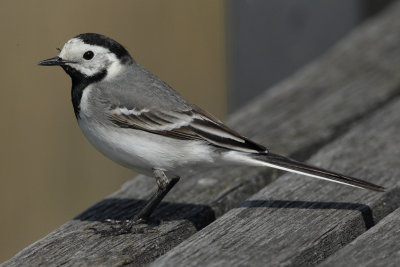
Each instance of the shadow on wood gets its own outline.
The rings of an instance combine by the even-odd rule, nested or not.
[[[129,199],[107,198],[97,203],[73,219],[75,220],[104,222],[109,219],[112,220],[127,220],[133,218],[133,216],[141,210],[141,208],[148,202],[145,200],[133,199]],[[151,217],[155,221],[173,221],[186,220],[190,221],[197,230],[201,229],[205,226],[214,221],[216,217],[214,212],[209,205],[201,205],[181,203],[166,202],[162,201],[156,209]],[[202,214],[202,217],[197,215]]]
[[[309,209],[332,210],[356,210],[360,211],[364,221],[366,229],[368,229],[375,225],[372,210],[368,205],[363,204],[359,203],[341,202],[321,202],[301,201],[279,200],[246,200],[237,208],[244,208],[261,207],[283,209]]]
[[[356,210],[360,211],[364,221],[366,229],[368,229],[375,225],[371,208],[367,205],[359,203],[339,202],[323,202],[301,201],[279,200],[246,200],[237,208],[255,208],[259,207],[283,209],[318,209],[341,210]],[[107,220],[129,220],[146,204],[146,200],[109,198],[98,203],[74,218],[75,220],[104,222]],[[214,212],[210,206],[202,205],[180,203],[162,202],[158,207],[154,213],[153,219],[160,222],[178,220],[189,220],[198,231],[216,219]],[[203,214],[201,221],[196,215],[200,213]]]

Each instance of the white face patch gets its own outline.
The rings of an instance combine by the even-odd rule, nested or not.
[[[87,44],[78,38],[72,38],[65,44],[59,55],[63,60],[66,60],[75,62],[77,63],[67,63],[67,65],[75,69],[86,76],[90,77],[102,72],[106,69],[107,71],[107,75],[104,79],[111,79],[119,74],[123,66],[119,61],[115,54],[108,49],[100,46]],[[88,51],[92,51],[94,55],[91,59],[87,60],[82,56]]]

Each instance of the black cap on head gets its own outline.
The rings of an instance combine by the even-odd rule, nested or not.
[[[118,59],[120,59],[122,63],[130,63],[134,61],[127,50],[120,44],[117,42],[103,35],[94,33],[82,33],[84,34],[80,34],[75,37],[81,39],[84,43],[92,45],[96,45],[104,47],[108,49],[116,55]]]

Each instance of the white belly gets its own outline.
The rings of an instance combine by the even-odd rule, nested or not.
[[[152,169],[157,168],[175,175],[179,175],[180,169],[199,164],[216,162],[211,150],[212,148],[200,142],[196,142],[188,143],[184,141],[132,129],[112,128],[108,126],[103,126],[97,123],[87,120],[84,115],[78,122],[82,131],[91,144],[107,157],[124,166],[146,175],[152,176]]]

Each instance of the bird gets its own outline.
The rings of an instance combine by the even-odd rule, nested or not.
[[[142,209],[126,224],[118,231],[128,233],[134,224],[146,222],[160,202],[179,180],[183,170],[195,166],[221,166],[240,165],[270,167],[351,186],[382,192],[386,188],[363,180],[313,166],[271,152],[264,146],[236,132],[212,115],[186,100],[177,92],[154,74],[138,64],[126,49],[121,44],[110,38],[96,33],[82,33],[68,40],[60,51],[59,55],[39,62],[40,66],[60,66],[70,77],[72,81],[71,96],[74,113],[80,128],[84,135],[94,147],[107,157],[121,165],[142,174],[156,178],[157,190],[149,199]]]

